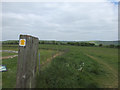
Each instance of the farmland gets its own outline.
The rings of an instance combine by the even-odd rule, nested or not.
[[[40,73],[37,72],[36,87],[37,88],[114,88],[118,87],[118,49],[116,48],[95,47],[76,46],[60,45],[46,45],[40,44],[39,46],[38,55],[40,52],[40,62],[41,66]],[[17,61],[17,57],[13,58],[11,58],[2,60],[3,65],[7,65],[6,66],[8,70],[7,72],[2,72],[3,78],[2,76],[3,82],[3,88],[13,88],[15,87],[16,79]],[[18,46],[16,45],[3,45],[3,50],[18,50]],[[14,55],[14,53],[2,53],[3,57],[5,56],[12,55],[10,54]],[[83,62],[84,64],[83,71],[80,71],[80,66]],[[57,56],[58,53],[62,53],[58,55]],[[55,57],[53,58],[50,57]]]

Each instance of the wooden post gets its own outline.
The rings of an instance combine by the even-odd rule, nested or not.
[[[36,79],[37,62],[38,46],[39,41],[38,38],[27,35],[20,35],[20,38],[19,38],[21,41],[24,40],[26,41],[20,43],[19,41],[19,45],[18,58],[17,74],[16,83],[16,88],[35,88],[35,84],[36,82],[35,77]]]

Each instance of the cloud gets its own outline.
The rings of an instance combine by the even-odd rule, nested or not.
[[[118,34],[117,23],[117,18],[118,20],[117,12],[118,14],[117,10],[118,8],[114,6],[111,2],[93,2],[87,3],[83,2],[75,3],[77,2],[63,3],[42,3],[44,2],[36,3],[28,3],[22,2],[24,3],[3,3],[3,40],[14,39],[18,39],[18,35],[21,34],[31,34],[35,36],[37,36],[41,39],[47,39],[66,40],[116,40],[118,39],[117,32]],[[7,32],[10,32],[8,36],[7,33]]]

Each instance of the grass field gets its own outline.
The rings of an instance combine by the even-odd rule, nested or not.
[[[3,57],[6,56],[17,55],[16,53],[12,53],[4,52],[0,52],[0,53]]]
[[[17,65],[17,58],[19,57],[15,57],[15,58],[10,59],[12,58],[2,60],[2,64],[5,65],[6,65],[8,71],[6,72],[2,72],[2,85],[3,83],[2,87],[5,88],[14,88],[15,87],[16,79]],[[46,61],[46,59],[51,57],[53,54],[57,53],[57,51],[53,50],[49,50],[39,49],[38,51],[38,55],[40,52],[40,60],[41,58],[40,62],[41,64]],[[5,48],[3,45],[3,50],[18,50],[18,47],[14,46],[16,47],[11,47],[7,46],[9,47],[5,46]],[[2,54],[3,58],[5,56],[16,55],[16,53],[11,53],[3,52]]]
[[[118,87],[118,49],[114,48],[110,48],[94,47],[85,47],[75,46],[57,45],[39,45],[40,61],[41,65],[48,59],[50,58],[57,53],[61,52],[65,52],[60,55],[54,58],[49,62],[45,63],[39,74],[37,74],[37,79],[36,83],[37,83],[36,87],[39,88],[114,88]],[[17,57],[10,59],[6,59],[2,61],[4,66],[5,64],[9,70],[7,72],[3,72],[3,88],[11,88],[15,87],[16,76],[17,58]],[[16,46],[10,47],[6,46],[4,47],[3,45],[3,49],[6,50],[16,50],[19,48]],[[81,63],[84,63],[83,72],[79,71]]]

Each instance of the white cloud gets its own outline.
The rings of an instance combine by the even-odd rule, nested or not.
[[[116,40],[118,39],[117,32],[118,34],[117,23],[117,18],[118,20],[117,11],[117,7],[116,7],[111,3],[109,2],[105,3],[101,2],[97,3],[93,2],[94,3],[82,3],[84,2],[78,3],[73,2],[71,3],[3,3],[3,40],[12,39],[18,39],[18,35],[21,33],[24,34],[31,34],[37,36],[41,39],[47,39],[66,40]],[[9,35],[5,34],[9,31],[10,31]]]

